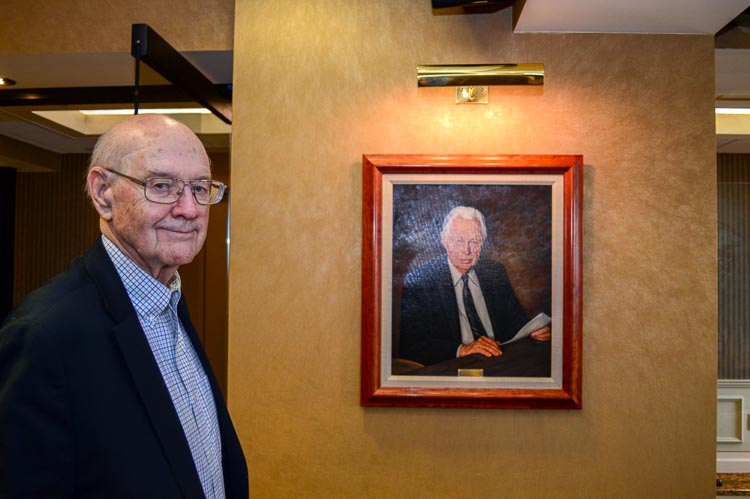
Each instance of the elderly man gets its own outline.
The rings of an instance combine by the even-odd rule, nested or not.
[[[446,254],[408,273],[405,279],[401,302],[400,331],[400,356],[427,365],[453,358],[476,354],[491,357],[503,355],[499,344],[510,339],[529,321],[514,292],[502,263],[479,258],[487,233],[483,214],[474,208],[459,206],[450,211],[444,220],[440,238]],[[539,341],[549,341],[551,329],[547,326],[531,333],[531,337]]]
[[[206,235],[210,205],[220,201],[226,186],[211,180],[209,160],[199,139],[185,126],[164,116],[140,115],[123,121],[101,137],[95,146],[86,180],[88,194],[100,218],[101,238],[65,271],[25,298],[11,314],[0,330],[0,497],[141,498],[239,498],[248,496],[247,470],[244,455],[214,376],[181,297],[178,267],[191,261],[203,245]]]

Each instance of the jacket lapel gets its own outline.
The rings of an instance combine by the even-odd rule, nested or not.
[[[222,461],[225,485],[225,493],[227,497],[247,497],[248,484],[247,467],[238,437],[236,433],[213,371],[211,367],[204,349],[190,318],[184,295],[178,304],[178,315],[191,341],[209,381],[215,403],[216,412],[219,425],[222,445]]]
[[[443,257],[438,260],[439,269],[436,274],[440,280],[439,288],[440,298],[446,321],[453,339],[460,342],[461,338],[460,324],[455,290],[449,266],[446,258]]]
[[[117,323],[112,329],[134,383],[150,419],[155,433],[176,480],[186,497],[203,497],[203,492],[187,441],[165,384],[133,307],[116,270],[105,250],[100,238],[85,255],[83,263],[103,298],[109,312]]]

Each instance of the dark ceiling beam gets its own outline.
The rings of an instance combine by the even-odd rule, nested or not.
[[[208,78],[150,27],[146,24],[132,24],[132,38],[131,53],[136,59],[145,63],[170,82],[186,91],[196,101],[211,111],[225,123],[232,124],[232,105],[231,98],[227,98]]]
[[[432,0],[433,13],[438,15],[461,14],[482,14],[493,13],[513,5],[516,0]]]
[[[715,48],[740,49],[745,49],[750,48],[750,8],[748,8],[731,21],[715,34]]]
[[[54,88],[6,89],[0,90],[0,106],[98,105],[109,104],[133,104],[134,86],[119,86],[117,87],[76,87]],[[169,85],[140,86],[140,101],[148,103],[172,103],[195,102],[195,98],[181,88]],[[221,90],[217,87],[216,92]]]

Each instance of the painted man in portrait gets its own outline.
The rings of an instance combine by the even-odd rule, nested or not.
[[[446,253],[406,273],[401,299],[400,324],[400,357],[426,365],[433,364],[454,358],[477,354],[487,357],[502,356],[501,343],[510,339],[528,322],[529,318],[520,303],[509,280],[505,267],[500,262],[481,257],[483,244],[488,239],[484,215],[474,207],[460,206],[451,210],[444,219],[439,240]],[[551,327],[546,326],[531,333],[533,340],[550,341]]]

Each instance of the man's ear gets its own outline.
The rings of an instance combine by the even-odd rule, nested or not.
[[[90,196],[95,209],[104,220],[109,221],[112,219],[112,205],[113,197],[111,185],[109,184],[107,172],[100,167],[95,166],[90,169],[86,179],[88,192]]]

